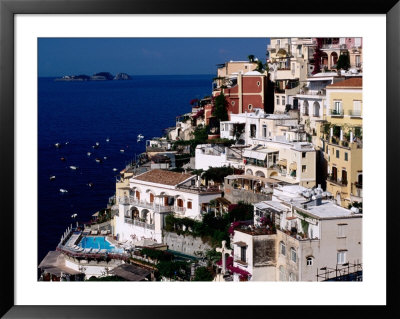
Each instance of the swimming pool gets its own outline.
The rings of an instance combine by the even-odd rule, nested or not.
[[[78,246],[85,249],[85,248],[100,249],[105,249],[109,251],[110,252],[118,253],[122,253],[124,249],[117,248],[113,245],[103,236],[95,236],[97,237],[91,236],[85,236],[87,237],[83,237],[81,241],[79,242]]]

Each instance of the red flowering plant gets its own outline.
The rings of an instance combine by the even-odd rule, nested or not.
[[[234,230],[242,225],[247,225],[247,223],[243,221],[235,221],[231,223],[231,225],[228,230],[228,233],[233,236],[234,232]]]
[[[312,73],[313,75],[318,73],[321,72],[321,61],[322,53],[323,53],[321,49],[323,44],[323,39],[321,38],[317,38],[317,45],[313,55],[314,63],[314,69]]]
[[[260,222],[262,226],[266,226],[267,221],[266,217],[261,217],[260,220]]]
[[[195,115],[194,114],[192,118],[195,119],[199,118],[197,117],[202,117],[204,114],[204,109],[199,110]]]
[[[251,276],[251,274],[245,270],[242,269],[238,267],[233,266],[233,258],[234,257],[230,256],[226,258],[226,269],[233,273],[239,274],[241,280],[248,279],[249,276]],[[218,261],[215,263],[219,266],[222,266],[222,259]]]

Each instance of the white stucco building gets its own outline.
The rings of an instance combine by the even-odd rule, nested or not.
[[[234,260],[234,265],[252,274],[250,280],[295,281],[320,281],[325,279],[321,276],[317,277],[321,273],[321,269],[341,270],[335,273],[331,273],[330,277],[346,273],[347,267],[362,266],[362,215],[355,210],[351,210],[340,207],[333,201],[326,198],[327,193],[318,188],[312,191],[299,186],[278,186],[274,191],[273,201],[265,201],[255,204],[254,227],[235,230],[233,238]],[[275,234],[262,234],[261,218],[269,218],[276,227]]]
[[[315,149],[311,143],[303,142],[297,142],[293,143],[273,141],[266,141],[261,145],[257,145],[249,148],[244,151],[243,156],[245,164],[245,174],[263,177],[270,177],[286,183],[297,184],[310,188],[314,187],[316,182],[316,160]]]
[[[167,214],[174,214],[178,217],[186,217],[201,220],[202,216],[201,213],[209,201],[221,196],[221,190],[208,188],[201,185],[196,175],[187,174],[155,169],[133,177],[129,179],[129,195],[117,198],[117,202],[119,206],[119,214],[115,218],[116,235],[120,241],[144,238],[150,238],[161,244],[162,240],[162,230],[164,226],[164,219]]]
[[[243,151],[242,150],[243,147],[226,147],[222,145],[210,144],[201,144],[197,146],[195,152],[195,169],[200,169],[207,170],[211,167],[221,167],[225,166],[230,167],[234,167],[239,169],[243,169],[244,167],[242,156]]]
[[[302,131],[298,124],[298,119],[287,114],[266,114],[263,110],[259,109],[254,112],[235,114],[231,114],[231,118],[230,121],[224,121],[220,122],[220,130],[221,138],[234,139],[236,138],[235,134],[238,130],[238,128],[243,131],[239,138],[236,140],[242,140],[242,143],[246,145],[252,144],[252,145],[271,140],[275,138],[283,136],[283,139],[290,141],[302,141],[306,137],[302,135]]]

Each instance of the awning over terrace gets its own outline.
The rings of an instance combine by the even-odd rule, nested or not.
[[[245,150],[243,154],[243,157],[245,157],[260,160],[265,160],[267,153],[255,152],[256,151]]]
[[[242,175],[230,175],[226,177],[226,179],[231,180],[235,180],[240,179],[249,180],[258,181],[266,183],[273,184],[281,183],[282,182],[273,178],[268,178],[257,176],[244,174]]]
[[[53,275],[60,277],[62,273],[72,275],[81,274],[81,272],[75,270],[65,266],[65,257],[61,252],[57,251],[49,251],[48,253],[38,266],[41,270]]]
[[[278,165],[285,166],[286,168],[287,164],[287,160],[285,159],[280,159],[277,163]]]

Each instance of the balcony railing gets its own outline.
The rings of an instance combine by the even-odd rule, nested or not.
[[[361,117],[361,110],[349,110],[348,113],[351,117]]]
[[[357,188],[362,189],[362,183],[355,182],[356,189]]]
[[[335,44],[331,43],[333,44],[324,44],[322,45],[322,49],[345,49],[346,47],[346,45],[341,45],[338,43],[333,43]]]
[[[125,223],[131,224],[137,226],[147,229],[153,230],[155,229],[155,225],[154,224],[150,224],[136,220],[131,218],[125,217],[124,219]]]
[[[175,207],[174,211],[175,213],[180,215],[184,215],[186,211],[186,208],[185,207],[181,207],[177,206],[178,207]]]
[[[348,182],[347,180],[334,179],[332,176],[328,176],[327,180],[330,182],[334,183],[340,186],[347,186]]]
[[[173,206],[162,205],[153,203],[149,203],[145,201],[142,201],[137,199],[132,196],[128,197],[124,196],[126,197],[120,197],[118,200],[119,203],[124,204],[128,204],[137,206],[150,209],[156,212],[168,212],[173,211],[175,207]]]
[[[331,116],[342,116],[344,115],[343,110],[331,109],[330,112]]]

